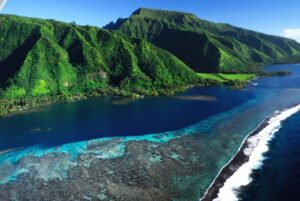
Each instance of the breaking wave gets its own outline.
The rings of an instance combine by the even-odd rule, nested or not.
[[[219,190],[217,194],[212,200],[215,201],[239,201],[238,193],[239,195],[239,190],[242,186],[246,186],[252,182],[251,174],[254,170],[258,169],[262,166],[264,159],[264,155],[269,149],[269,142],[273,139],[274,135],[281,127],[281,123],[288,118],[294,114],[300,111],[300,104],[284,110],[275,112],[272,116],[264,121],[255,131],[248,135],[248,136],[242,144],[240,149],[230,162],[226,164],[217,177],[206,193],[206,195],[200,200],[208,200],[206,196],[207,196],[208,192],[217,180],[218,177],[222,177],[222,171],[226,168],[231,168],[230,165],[238,155],[242,154],[244,158],[248,158],[245,163],[240,164],[236,171],[233,172],[231,176],[226,179],[223,186]]]

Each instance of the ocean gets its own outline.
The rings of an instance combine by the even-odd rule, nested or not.
[[[268,151],[263,156],[264,160],[260,167],[251,173],[252,182],[249,185],[242,188],[239,196],[240,200],[247,201],[277,201],[296,200],[300,200],[300,193],[299,189],[300,183],[300,173],[299,169],[300,165],[300,128],[299,124],[300,120],[300,113],[297,113],[284,121],[281,125],[279,130],[275,133],[273,139],[268,144]]]
[[[140,136],[145,134],[165,132],[180,129],[197,123],[214,115],[225,112],[254,98],[253,94],[248,91],[230,90],[224,87],[208,87],[206,88],[192,88],[173,97],[149,97],[142,99],[130,99],[110,96],[78,101],[73,103],[61,103],[35,109],[31,111],[15,114],[0,118],[0,150],[38,145],[42,145],[46,147],[51,147],[69,143],[106,137]],[[194,96],[203,95],[216,98],[218,101],[204,101],[182,100],[178,97]]]
[[[264,119],[255,130],[249,133],[242,143],[238,151],[230,161],[224,166],[202,198],[203,201],[209,200],[220,201],[273,201],[300,200],[300,194],[298,188],[300,185],[299,173],[298,168],[300,164],[299,152],[300,138],[300,128],[298,124],[300,116],[300,104],[296,101],[294,105],[276,110]],[[269,80],[262,80],[262,85],[272,88],[294,90],[299,87],[299,79],[296,79],[297,75],[294,70],[294,75],[295,79],[288,81],[287,79],[281,84],[275,81]],[[277,70],[282,66],[273,66],[268,69],[269,71]],[[287,99],[294,94],[290,94],[283,98]]]
[[[300,89],[300,65],[294,64],[267,66],[268,71],[281,70],[288,70],[292,72],[292,76],[261,78],[254,80],[242,89],[234,90],[222,87],[191,88],[185,92],[168,97],[152,97],[134,100],[115,97],[105,97],[86,100],[73,103],[62,103],[0,118],[0,200],[7,200],[13,195],[22,200],[26,199],[21,190],[34,188],[40,181],[45,188],[28,193],[28,197],[37,197],[55,192],[54,185],[62,185],[71,186],[87,179],[76,173],[95,174],[95,170],[103,168],[104,172],[109,167],[114,167],[100,180],[96,177],[90,177],[82,189],[75,192],[83,196],[88,192],[98,193],[100,189],[94,186],[92,182],[119,181],[127,187],[134,186],[138,188],[143,182],[145,190],[156,189],[158,184],[161,195],[169,195],[177,201],[198,200],[207,192],[213,181],[218,181],[210,200],[274,200],[273,188],[280,192],[282,197],[297,198],[297,193],[292,193],[297,185],[297,163],[293,163],[298,159],[297,148],[300,140],[296,136],[297,122],[299,117]],[[230,160],[235,162],[226,176],[219,171],[230,164]],[[107,183],[102,183],[101,189],[108,193]],[[127,174],[133,174],[138,181],[128,179]],[[234,157],[239,149],[241,154],[236,161]],[[120,162],[122,162],[122,168],[118,169]],[[219,181],[216,175],[222,175]],[[79,181],[73,180],[80,177]],[[275,199],[280,199],[279,194]],[[104,194],[108,197],[113,195]]]

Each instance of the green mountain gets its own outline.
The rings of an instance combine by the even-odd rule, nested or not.
[[[257,71],[259,66],[270,63],[283,62],[287,62],[300,58],[300,45],[296,41],[276,36],[268,35],[232,26],[228,24],[214,23],[197,18],[195,15],[187,13],[147,9],[142,8],[135,11],[128,19],[118,19],[116,23],[111,23],[103,28],[118,31],[133,37],[147,40],[159,47],[172,53],[194,70],[200,72],[248,72]]]
[[[142,94],[157,94],[156,90],[191,84],[200,83],[199,76],[176,57],[167,51],[158,48],[142,39],[134,39],[119,33],[88,26],[78,26],[73,23],[64,23],[51,20],[45,20],[28,18],[9,15],[0,15],[0,80],[1,96],[8,99],[27,97],[62,95],[66,95],[80,93],[87,93],[92,91],[107,90],[111,88]]]

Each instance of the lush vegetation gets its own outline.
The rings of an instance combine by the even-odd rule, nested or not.
[[[89,26],[78,26],[74,23],[67,23],[7,15],[0,15],[1,30],[0,28],[0,115],[60,101],[71,101],[92,96],[107,95],[115,95],[139,97],[143,95],[149,95],[154,96],[164,94],[168,95],[185,89],[191,86],[207,86],[219,84],[225,84],[235,87],[241,87],[256,75],[249,73],[247,66],[252,66],[251,72],[258,73],[257,63],[253,63],[248,57],[250,51],[255,52],[267,61],[271,61],[271,56],[248,46],[231,36],[225,36],[223,32],[238,29],[227,25],[214,24],[200,20],[193,15],[180,13],[140,9],[128,19],[119,21],[108,26],[113,29],[117,28],[128,35],[116,31],[112,31]],[[299,45],[293,41],[276,37],[265,36],[254,32],[247,31],[248,35],[255,37],[267,38],[263,40],[269,40],[268,45],[273,47],[272,58],[283,58],[277,62],[283,62],[292,54],[295,61],[300,50]],[[248,72],[245,74],[224,74],[224,72]],[[197,73],[194,71],[217,72],[217,74]],[[269,49],[259,43],[263,50]],[[280,47],[276,47],[275,43],[280,43]],[[241,33],[246,31],[240,29]],[[284,50],[279,48],[284,46]]]
[[[133,39],[122,34],[88,26],[78,26],[73,23],[69,24],[50,20],[34,19],[8,15],[0,15],[1,28],[0,33],[0,114],[21,110],[37,106],[64,100],[72,100],[97,95],[115,94],[125,96],[171,94],[177,91],[182,90],[191,85],[206,85],[215,84],[214,80],[201,80],[197,74],[176,57],[167,51],[158,48],[142,39]]]
[[[108,24],[105,28],[112,30],[117,30],[132,37],[146,39],[161,48],[169,51],[175,55],[191,68],[198,72],[219,73],[248,73],[260,71],[260,66],[271,63],[277,63],[300,62],[300,45],[296,41],[276,36],[268,35],[232,26],[228,24],[214,23],[199,19],[193,14],[177,12],[146,9],[142,8],[137,10],[127,19],[120,19],[115,23]]]
[[[197,74],[201,79],[214,80],[219,83],[222,84],[224,84],[232,88],[239,88],[243,87],[251,80],[257,77],[259,75],[249,73],[245,74],[237,73],[233,74],[215,73],[197,73]],[[275,73],[274,76],[276,76]],[[263,75],[261,76],[266,76],[264,75]]]
[[[130,38],[117,33],[114,33],[94,27],[83,27],[54,21],[34,19],[14,16],[2,15],[1,20],[0,40],[1,46],[0,55],[1,87],[5,89],[4,96],[9,97],[20,97],[26,95],[34,96],[63,94],[67,95],[74,92],[88,92],[97,89],[102,89],[112,86],[130,90],[139,93],[146,93],[155,89],[179,85],[183,85],[200,82],[196,74],[177,58],[168,52],[160,49],[145,41]]]
[[[205,79],[211,79],[216,80],[216,81],[221,83],[225,83],[233,81],[242,82],[246,82],[250,80],[255,78],[258,75],[254,74],[228,74],[220,73],[216,74],[212,73],[197,73],[200,78]]]

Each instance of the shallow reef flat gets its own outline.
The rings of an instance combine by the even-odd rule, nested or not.
[[[84,151],[74,147],[73,155],[64,151],[67,147],[60,147],[47,153],[36,154],[37,150],[28,151],[27,153],[18,153],[23,156],[19,159],[17,154],[8,156],[2,163],[0,195],[0,200],[10,200],[13,196],[18,200],[41,200],[41,196],[45,200],[169,200],[173,197],[179,199],[184,191],[188,192],[195,190],[193,183],[199,181],[201,174],[201,170],[206,168],[201,163],[199,156],[202,150],[200,142],[201,135],[187,135],[164,142],[158,142],[145,140],[137,141],[130,140],[125,143],[125,139],[112,139],[108,141],[97,140],[81,143],[82,145],[85,143]],[[72,148],[73,144],[68,147]],[[3,171],[4,167],[7,171]]]
[[[202,196],[220,170],[231,158],[236,152],[244,139],[264,118],[280,108],[285,108],[297,103],[300,97],[299,89],[283,89],[265,90],[256,91],[255,98],[226,112],[218,114],[196,124],[179,130],[142,136],[107,138],[78,142],[51,148],[37,146],[6,153],[0,155],[0,200],[5,201],[13,200],[24,201],[28,200],[33,201],[49,200],[54,201],[88,200],[133,201],[172,200],[176,201],[197,200]],[[283,99],[291,93],[296,94],[288,99]]]

